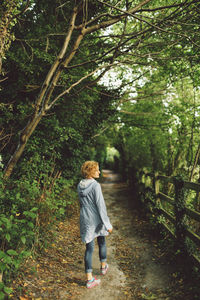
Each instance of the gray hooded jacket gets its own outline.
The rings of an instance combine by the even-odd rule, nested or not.
[[[101,189],[100,184],[96,180],[92,179],[84,179],[79,182],[77,189],[79,194],[80,206],[80,233],[82,241],[86,243],[90,242],[95,238],[99,236],[104,236],[108,235],[108,230],[113,228],[108,217],[105,203]]]

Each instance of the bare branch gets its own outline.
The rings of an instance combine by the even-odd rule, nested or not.
[[[91,24],[95,23],[102,18],[105,17],[115,18],[117,16],[112,15],[108,13],[105,13],[101,14],[95,18],[93,19],[92,19],[85,24],[86,27],[90,25]],[[79,30],[83,27],[82,24],[80,25],[75,26],[75,29]]]
[[[51,33],[44,35],[41,36],[37,38],[25,39],[17,38],[16,36],[15,41],[38,41],[44,39],[46,39],[51,36],[66,36],[67,34],[67,32],[62,32],[60,33]]]
[[[0,149],[0,151],[2,151],[10,141],[10,140],[13,135],[12,131],[10,134],[7,134],[3,136],[4,132],[4,129],[2,129],[0,133],[0,141],[4,141],[4,143]]]
[[[27,0],[26,6],[25,7],[21,12],[14,16],[13,16],[12,20],[14,18],[16,18],[24,13],[28,10],[30,4],[30,0]]]
[[[186,4],[184,3],[178,3],[180,4],[176,4],[165,6],[163,6],[151,9],[141,9],[137,11],[139,12],[152,12],[162,10],[168,9],[169,8],[182,7]],[[186,3],[190,5],[194,3],[199,3],[199,0],[194,0],[188,3],[188,2]]]
[[[0,78],[0,83],[8,79],[8,77],[5,78],[1,79]]]
[[[129,85],[143,77],[148,73],[149,73],[149,70],[146,71],[138,76],[139,77],[134,78],[133,80],[126,83],[127,84],[122,84],[119,88],[120,90],[124,88],[125,86],[129,86]]]
[[[134,120],[129,121],[127,120],[123,121],[125,120],[121,121],[118,122],[121,123],[122,123],[129,126],[142,128],[145,129],[149,130],[150,127],[157,127],[161,128],[162,127],[166,127],[170,125],[170,123],[166,123],[154,124],[141,124],[134,122]]]
[[[84,33],[88,34],[95,31],[108,27],[114,24],[120,20],[126,17],[128,13],[129,14],[132,14],[138,11],[138,9],[146,4],[153,0],[145,0],[139,4],[135,7],[129,10],[127,13],[123,12],[124,13],[114,18],[107,21],[102,22],[102,23],[91,26],[86,28],[86,32]],[[103,4],[105,4],[104,1]],[[99,2],[101,2],[100,0]]]
[[[163,93],[155,93],[153,94],[141,97],[127,98],[129,99],[124,98],[126,99],[121,98],[123,99],[120,99],[120,104],[133,101],[138,101],[145,100],[146,102],[146,99],[159,96],[163,96],[165,94]],[[162,99],[159,99],[161,98],[157,99],[159,101]],[[149,100],[152,101],[152,99]],[[155,99],[154,100],[155,102]]]
[[[174,35],[181,36],[179,37],[184,37],[194,44],[195,46],[200,47],[200,45],[196,44],[189,36],[183,34],[170,31],[164,29],[155,24],[153,24],[145,20],[143,16],[142,18],[137,16],[131,12],[129,11],[125,11],[121,9],[106,3],[102,1],[99,0],[97,1],[108,6],[114,8],[119,11],[122,12],[127,15],[131,16],[136,19],[143,22],[160,31]],[[179,3],[179,7],[181,7],[184,5],[180,5]],[[166,20],[162,20],[162,24],[164,21]],[[161,23],[160,21],[159,23]],[[187,4],[188,6],[188,3]]]
[[[45,52],[47,53],[48,52],[49,44],[49,38],[47,37],[46,41],[46,45]]]
[[[181,37],[183,37],[187,39],[193,44],[198,47],[200,47],[200,45],[196,44],[190,37],[184,34],[175,32],[174,31],[170,31],[163,29],[162,28],[157,26],[157,25],[151,23],[141,18],[134,16],[133,17],[145,23],[146,23],[152,27],[158,30],[169,34],[174,35]]]
[[[123,113],[131,115],[142,116],[150,116],[158,114],[160,114],[163,112],[151,112],[153,113],[149,112],[142,112],[140,113],[127,111],[125,110],[120,110],[119,113]]]
[[[107,3],[103,1],[97,0],[97,2],[98,2],[114,9],[115,10],[119,11],[124,14],[127,15],[131,15],[132,17],[133,13],[133,12],[130,11],[132,10],[127,11],[129,10],[124,10],[112,5]],[[148,0],[143,2],[146,2],[142,4],[142,6],[148,3],[149,2]],[[135,8],[134,12],[138,11],[138,7],[141,5],[138,5],[137,8]]]
[[[109,94],[107,94],[107,93],[92,89],[91,87],[87,85],[86,87],[85,85],[85,88],[90,90],[98,94],[103,95],[107,97],[113,98],[113,95]]]
[[[96,137],[101,135],[101,133],[102,135],[104,131],[105,132],[108,128],[109,130],[110,126],[107,126],[102,129],[101,130],[101,131],[90,138],[94,139]]]
[[[53,77],[46,94],[42,107],[42,111],[45,112],[45,110],[48,110],[48,104],[50,100],[55,87],[59,79],[63,69],[68,66],[68,65],[73,58],[76,53],[81,42],[84,36],[84,35],[81,31],[81,33],[77,38],[71,51],[64,61],[59,64],[57,69],[52,76]]]
[[[114,64],[110,64],[106,66],[102,66],[96,69],[83,77],[73,84],[67,89],[56,97],[46,108],[46,110],[49,110],[58,100],[59,99],[66,94],[70,92],[72,88],[73,88],[79,84],[84,80],[89,77],[93,75],[100,70],[106,68],[118,65],[118,63],[112,63]]]
[[[35,113],[36,115],[39,110],[40,105],[43,100],[43,98],[49,86],[50,81],[52,78],[55,72],[66,52],[67,47],[71,38],[72,33],[74,29],[75,21],[78,12],[78,8],[76,7],[75,7],[72,14],[71,20],[69,26],[68,34],[67,34],[62,48],[56,60],[50,69],[42,86],[41,91],[36,101],[36,106]]]

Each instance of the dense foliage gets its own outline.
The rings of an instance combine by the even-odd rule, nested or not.
[[[0,60],[3,56],[3,78],[1,82],[1,99],[0,108],[2,116],[0,120],[1,159],[0,226],[1,235],[0,268],[5,284],[31,249],[39,246],[46,228],[58,218],[63,218],[72,208],[76,198],[74,192],[82,162],[87,159],[97,159],[103,165],[118,168],[131,183],[135,180],[137,172],[144,167],[170,175],[175,175],[181,172],[193,180],[198,180],[199,148],[198,134],[199,128],[199,90],[198,86],[199,70],[199,1],[136,1],[66,1],[32,0],[23,2],[19,1],[4,1],[0,11],[3,26],[8,30],[5,35],[1,34],[1,47]],[[0,282],[1,296],[9,290]]]

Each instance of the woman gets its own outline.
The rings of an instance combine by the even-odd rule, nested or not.
[[[92,256],[94,248],[94,239],[97,238],[99,249],[99,256],[101,264],[100,270],[102,275],[106,274],[108,270],[106,245],[105,238],[108,234],[112,232],[112,226],[108,217],[106,208],[100,184],[94,179],[99,177],[100,172],[98,163],[94,161],[86,161],[82,166],[81,171],[84,178],[80,182],[78,185],[78,191],[80,202],[80,232],[82,241],[86,244],[85,259],[84,257],[85,265],[85,271],[87,279],[86,287],[91,288],[99,284],[101,281],[92,276]]]

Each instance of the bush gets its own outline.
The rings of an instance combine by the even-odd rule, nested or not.
[[[3,276],[3,282],[0,283],[0,300],[5,293],[9,293],[10,289],[6,286],[25,258],[30,255],[33,250],[40,245],[44,246],[43,240],[48,231],[56,221],[56,220],[64,218],[69,213],[66,209],[71,209],[75,203],[76,195],[75,191],[73,191],[73,180],[67,180],[59,176],[55,176],[52,178],[44,175],[44,179],[43,182],[35,180],[25,179],[15,180],[11,179],[4,181],[2,171],[0,174],[0,257],[0,272]]]

